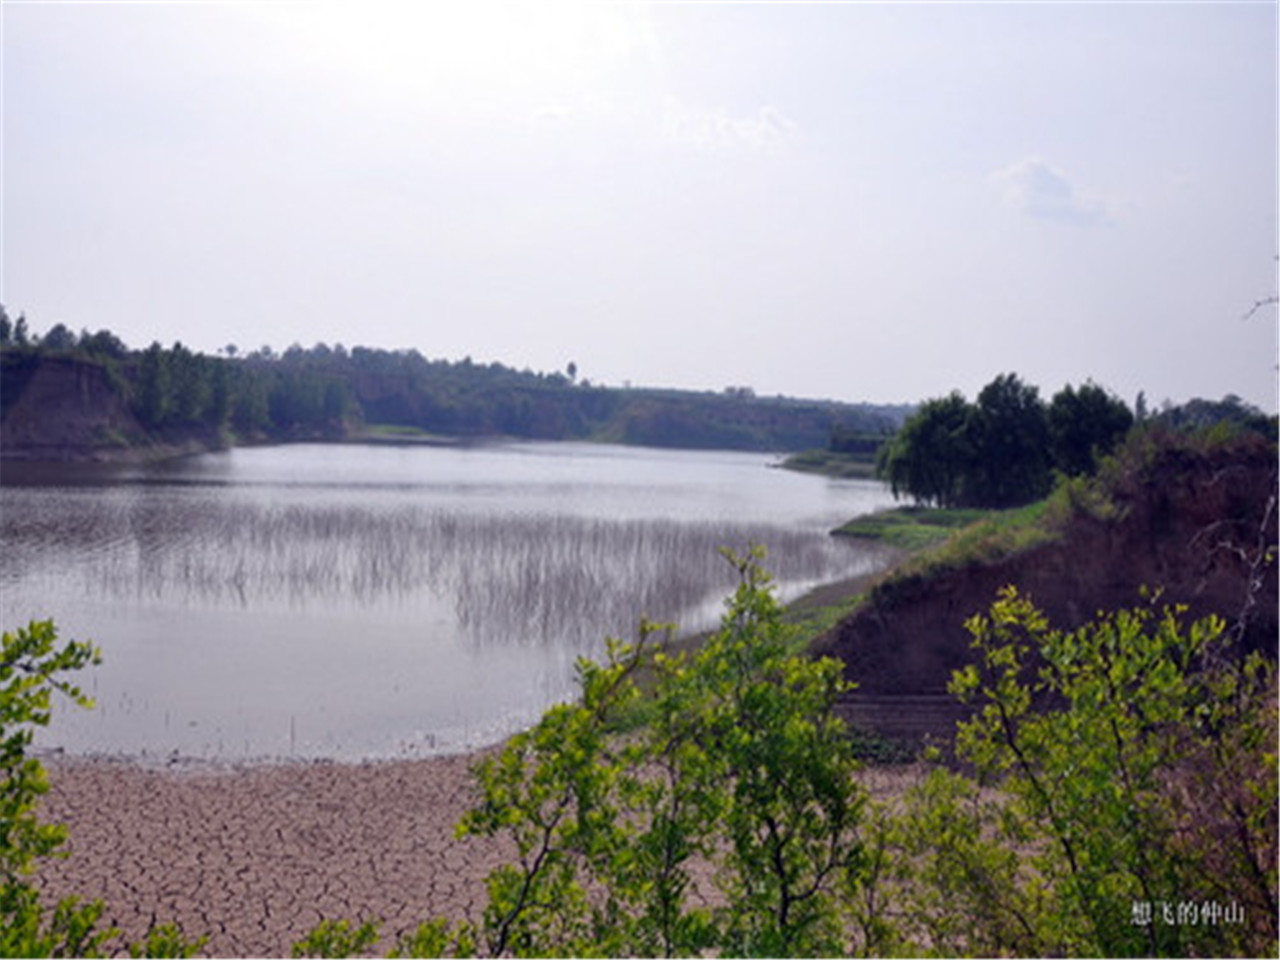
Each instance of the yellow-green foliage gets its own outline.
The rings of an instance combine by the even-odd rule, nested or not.
[[[1233,655],[1221,621],[1212,617],[1184,626],[1179,608],[1146,605],[1102,616],[1073,633],[1054,630],[1030,600],[1007,587],[988,613],[968,622],[977,661],[955,675],[951,690],[979,711],[957,731],[956,754],[974,773],[974,778],[939,769],[912,795],[900,827],[902,892],[908,901],[906,937],[918,936],[943,955],[991,954],[1089,956],[1275,955],[1277,946],[1275,668],[1256,655],[1243,662]],[[1215,903],[1219,919],[1199,921]]]
[[[92,644],[73,642],[58,646],[55,625],[46,619],[2,635],[3,649],[0,653],[0,782],[0,957],[102,956],[119,949],[116,930],[97,927],[105,908],[100,900],[84,903],[75,897],[64,899],[48,911],[29,877],[43,860],[59,855],[67,834],[65,826],[41,823],[35,813],[37,799],[49,789],[46,773],[39,761],[27,755],[35,727],[49,724],[54,691],[85,708],[93,704],[64,674],[98,662],[101,654]],[[154,928],[143,942],[124,945],[133,956],[190,957],[201,948],[205,938],[189,942],[175,926],[163,925]]]

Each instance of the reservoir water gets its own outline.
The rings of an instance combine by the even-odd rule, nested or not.
[[[548,704],[573,695],[575,658],[602,655],[605,636],[633,637],[640,616],[677,623],[685,633],[715,624],[735,576],[716,548],[762,543],[784,600],[818,584],[874,570],[883,562],[874,550],[827,535],[832,526],[892,503],[885,486],[870,481],[838,481],[770,468],[772,458],[757,454],[669,451],[600,445],[515,443],[458,447],[313,445],[244,448],[145,466],[46,471],[37,481],[6,465],[0,496],[0,610],[6,631],[35,619],[54,618],[62,639],[92,640],[103,649],[104,662],[75,678],[97,702],[93,711],[55,702],[53,725],[37,735],[37,745],[79,754],[108,753],[155,759],[391,758],[459,751],[494,742],[534,720]]]

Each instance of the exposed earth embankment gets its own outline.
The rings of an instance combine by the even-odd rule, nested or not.
[[[215,429],[192,429],[161,436],[142,427],[124,398],[124,393],[104,366],[69,357],[52,357],[3,364],[3,402],[0,406],[0,458],[7,462],[133,462],[158,459],[219,448],[227,442]]]
[[[1152,443],[1121,458],[1085,502],[1068,502],[1067,516],[1045,522],[1054,527],[1050,541],[991,561],[970,562],[956,567],[907,564],[872,591],[866,604],[817,642],[817,652],[841,657],[858,689],[846,702],[846,718],[892,738],[914,738],[924,733],[947,736],[961,712],[945,691],[951,672],[969,662],[970,638],[964,627],[966,619],[989,608],[1002,586],[1013,585],[1033,600],[1059,629],[1075,629],[1102,611],[1139,605],[1143,588],[1162,591],[1159,603],[1186,604],[1188,620],[1214,614],[1222,617],[1245,649],[1275,652],[1277,643],[1277,471],[1275,451],[1262,437],[1247,435],[1225,444]]]

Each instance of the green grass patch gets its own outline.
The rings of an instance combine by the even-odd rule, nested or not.
[[[796,610],[788,609],[784,614],[784,620],[796,626],[798,630],[796,645],[799,651],[807,650],[815,639],[830,631],[842,620],[857,611],[866,600],[866,592],[862,591],[835,602]]]
[[[411,425],[387,424],[367,424],[350,434],[346,439],[351,442],[396,445],[432,445],[436,446],[453,445],[459,442],[456,438],[430,432]]]
[[[928,576],[936,572],[968,566],[988,564],[1056,540],[1061,536],[1059,523],[1051,522],[1051,499],[1045,499],[1023,507],[1000,511],[987,511],[983,517],[951,531],[950,535],[930,548],[918,551],[896,570],[895,577]]]
[[[801,472],[814,473],[841,479],[871,479],[875,473],[875,454],[854,454],[838,453],[821,449],[813,449],[794,454],[782,461],[780,467]]]
[[[412,425],[390,424],[366,424],[360,433],[373,437],[428,437],[433,435],[420,428]]]
[[[935,509],[911,506],[881,511],[856,518],[833,531],[834,535],[871,540],[912,552],[934,545],[946,539],[958,530],[990,517],[999,511],[972,509]]]

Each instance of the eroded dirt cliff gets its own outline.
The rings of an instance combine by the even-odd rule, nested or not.
[[[216,430],[193,427],[165,434],[145,430],[134,415],[126,399],[126,392],[103,366],[73,357],[34,356],[7,358],[0,370],[0,459],[8,463],[96,461],[123,462],[151,460],[225,446],[225,442]]]
[[[0,423],[0,456],[7,460],[77,460],[109,457],[112,450],[121,450],[146,439],[144,432],[101,366],[70,358],[46,358],[26,366],[6,364],[2,375],[8,380]]]
[[[970,639],[963,625],[968,618],[989,608],[1002,586],[1013,584],[1046,612],[1053,626],[1070,630],[1093,618],[1098,611],[1138,605],[1142,587],[1162,590],[1161,603],[1186,604],[1188,619],[1215,613],[1225,619],[1245,650],[1267,650],[1274,658],[1277,645],[1277,463],[1274,448],[1258,435],[1248,435],[1224,444],[1210,445],[1179,441],[1154,445],[1115,468],[1107,483],[1108,510],[1075,510],[1065,522],[1059,539],[998,561],[919,575],[890,577],[873,592],[868,603],[819,642],[816,652],[840,656],[859,689],[847,702],[849,719],[893,737],[949,732],[958,713],[945,691],[951,672],[969,662]]]

